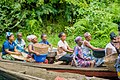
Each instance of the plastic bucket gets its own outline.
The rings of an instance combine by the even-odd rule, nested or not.
[[[34,54],[34,60],[37,62],[44,62],[46,60],[47,54],[42,54],[38,55]]]

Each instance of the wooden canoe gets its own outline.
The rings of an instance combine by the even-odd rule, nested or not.
[[[0,80],[9,80],[7,79],[12,80],[46,80],[41,78],[40,78],[29,75],[24,74],[17,72],[12,71],[4,69],[5,68],[0,68]]]
[[[23,80],[55,80],[57,78],[64,78],[64,80],[107,80],[109,79],[105,79],[96,77],[86,77],[88,76],[78,74],[65,72],[63,73],[59,72],[49,71],[45,69],[39,67],[38,65],[41,65],[41,64],[30,63],[24,64],[26,62],[20,62],[14,61],[16,62],[6,61],[2,61],[4,60],[0,61],[0,74],[1,72],[1,71],[6,73],[7,78],[9,77],[8,74],[12,75],[13,76],[18,78],[19,80],[19,78]],[[44,66],[49,66],[50,65],[46,65]],[[42,65],[43,66],[45,65]]]
[[[0,63],[4,63],[2,62],[7,63],[13,63],[21,65],[33,67],[46,69],[47,71],[62,72],[76,73],[79,74],[91,77],[95,76],[96,77],[104,78],[109,79],[115,79],[113,80],[117,79],[117,75],[116,71],[111,71],[109,70],[105,67],[91,68],[81,68],[73,67],[69,65],[61,65],[49,64],[45,64],[31,63],[27,62],[15,61],[1,60],[0,59]],[[2,64],[0,64],[0,67],[2,67]]]

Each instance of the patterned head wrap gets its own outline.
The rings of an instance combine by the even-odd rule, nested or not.
[[[14,34],[10,32],[6,32],[6,38],[10,37],[10,36]]]
[[[75,38],[75,42],[78,43],[80,41],[82,41],[82,37],[80,36],[79,36]]]

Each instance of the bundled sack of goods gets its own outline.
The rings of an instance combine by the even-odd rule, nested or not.
[[[37,43],[33,45],[34,51],[41,53],[39,54],[44,54],[48,53],[48,51],[49,45]]]
[[[44,62],[46,59],[48,52],[48,50],[49,46],[45,44],[44,44],[37,43],[33,45],[34,51],[39,52],[40,55],[38,55],[34,54],[34,58],[36,62]]]
[[[104,65],[111,71],[115,71],[115,67],[114,66],[117,60],[118,56],[118,54],[116,53],[112,54],[111,54],[107,56],[105,56],[104,61]]]

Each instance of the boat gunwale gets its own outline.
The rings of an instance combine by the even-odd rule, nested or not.
[[[91,71],[95,72],[93,71],[104,72],[102,71],[107,72],[114,72],[116,71],[111,71],[108,69],[107,68],[107,67],[98,68],[100,67],[96,68],[82,68],[78,67],[80,68],[76,67],[73,67],[69,65],[63,65],[49,64],[44,64],[32,63],[28,62],[14,61],[4,60],[0,60],[0,62],[5,62],[14,63],[21,64],[27,66],[36,67],[41,68],[54,70],[52,69],[56,70],[54,69],[65,70],[76,70],[87,71]]]
[[[115,79],[117,77],[117,73],[112,71],[107,70],[109,69],[97,68],[98,69],[92,68],[78,68],[74,67],[70,68],[64,67],[68,65],[59,65],[53,64],[55,65],[51,64],[39,64],[26,62],[14,61],[5,60],[1,60],[0,63],[2,64],[6,64],[10,65],[8,64],[12,65],[15,64],[13,65],[18,65],[32,67],[37,68],[44,69],[48,71],[56,72],[67,73],[65,72],[72,73],[79,74],[91,77],[93,76],[103,78],[109,78],[109,79],[114,77]],[[68,67],[70,67],[69,65]]]

